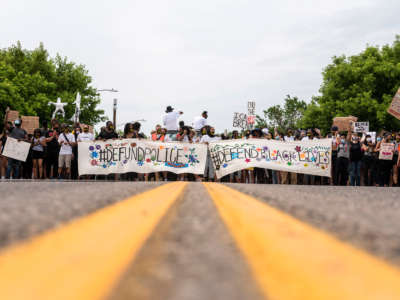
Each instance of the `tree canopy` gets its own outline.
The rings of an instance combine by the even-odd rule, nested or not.
[[[284,106],[277,105],[270,107],[266,110],[263,111],[264,116],[262,117],[257,115],[256,126],[262,128],[266,127],[269,128],[276,128],[280,131],[285,131],[290,128],[293,129],[298,128],[304,112],[307,107],[306,102],[300,100],[296,97],[291,97],[290,95],[286,95]]]
[[[257,125],[261,127],[277,127],[280,131],[289,128],[320,128],[325,132],[329,131],[334,117],[351,115],[357,117],[359,121],[370,121],[370,129],[378,131],[382,129],[389,130],[400,130],[400,121],[386,112],[394,96],[400,85],[400,36],[397,36],[392,45],[386,45],[382,47],[374,46],[368,46],[359,54],[347,57],[345,55],[332,57],[332,62],[323,71],[323,81],[320,90],[320,95],[312,97],[308,105],[294,97],[287,96],[283,107],[276,105],[264,110],[264,117],[257,116]]]
[[[0,49],[0,119],[3,119],[6,108],[9,107],[13,110],[17,110],[23,115],[28,115],[39,116],[41,120],[50,120],[54,107],[48,102],[56,102],[57,97],[61,97],[61,101],[68,104],[64,107],[67,116],[63,121],[67,121],[73,116],[75,108],[74,102],[78,91],[81,95],[81,109],[80,122],[93,125],[105,119],[103,110],[99,110],[97,107],[100,102],[96,89],[90,86],[92,79],[89,75],[84,65],[79,65],[64,58],[57,54],[54,59],[50,58],[48,53],[41,42],[39,47],[31,51],[22,48],[20,41],[16,44],[6,49]]]
[[[377,130],[383,129],[390,130],[398,130],[400,126],[400,121],[391,116],[387,111],[393,97],[400,86],[400,36],[397,36],[393,44],[381,47],[375,46],[369,46],[358,55],[347,57],[343,55],[338,57],[333,57],[332,62],[323,71],[323,81],[320,90],[321,95],[313,98],[310,104],[308,105],[301,123],[303,127],[319,127],[325,130],[329,129],[332,123],[332,119],[337,116],[357,116],[359,121],[370,121],[370,128]]]

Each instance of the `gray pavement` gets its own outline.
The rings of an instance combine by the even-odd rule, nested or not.
[[[165,299],[184,300],[227,299],[233,300],[246,299],[264,299],[259,292],[250,274],[250,270],[218,214],[218,212],[203,185],[192,183],[186,188],[184,197],[173,206],[171,210],[158,226],[154,234],[144,246],[120,283],[115,289],[110,299],[115,300],[136,299]]]
[[[132,299],[261,299],[260,293],[251,277],[250,270],[225,227],[203,185],[199,183],[190,183],[186,189],[183,197],[177,201],[145,244],[109,298],[113,300]],[[227,184],[229,186],[251,195],[315,227],[330,233],[339,238],[384,259],[400,267],[400,188],[310,186]],[[163,183],[105,182],[0,182],[0,248],[37,234],[143,191],[153,188]]]
[[[45,182],[23,181],[13,181],[11,182],[0,182],[0,247],[25,239],[78,217],[86,215],[98,209],[124,199],[135,194],[148,190],[160,185],[161,183],[125,182],[94,181],[90,182],[71,182],[49,181]]]
[[[350,243],[359,248],[363,249],[392,263],[400,265],[400,188],[354,187],[324,186],[265,185],[233,184],[227,185],[240,191],[253,196],[303,221],[332,234],[342,240]]]

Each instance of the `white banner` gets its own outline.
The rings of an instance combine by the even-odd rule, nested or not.
[[[209,145],[210,152],[218,178],[239,170],[256,167],[277,170],[330,177],[331,175],[331,150],[332,139],[323,139],[315,141],[293,142],[284,142],[272,140],[260,139],[249,139],[247,140],[227,140],[215,142],[211,142]]]
[[[122,140],[110,140],[106,141],[82,142],[78,142],[78,166],[80,175],[96,174],[97,175],[105,175],[115,173],[125,173],[130,172],[145,173],[160,172],[167,171],[179,174],[183,173],[204,174],[207,152],[207,145],[178,142],[173,142],[167,143],[133,139],[124,139]]]
[[[25,162],[29,153],[30,148],[31,144],[23,141],[19,141],[16,139],[9,137],[8,136],[6,143],[4,147],[3,155],[10,158]]]

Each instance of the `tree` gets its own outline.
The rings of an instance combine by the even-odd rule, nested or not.
[[[400,36],[397,36],[392,46],[386,45],[381,48],[369,46],[363,51],[360,54],[348,57],[344,56],[334,57],[331,64],[326,67],[323,72],[323,81],[320,91],[321,95],[313,98],[312,102],[308,105],[301,123],[303,127],[319,127],[328,131],[332,123],[332,119],[337,116],[345,116],[352,115],[358,117],[359,121],[369,121],[371,129],[378,130],[382,129],[391,130],[398,130],[400,126],[400,121],[391,116],[386,112],[391,102],[394,95],[400,86]]]
[[[3,119],[6,108],[9,107],[13,110],[17,110],[23,115],[32,115],[39,116],[41,120],[50,120],[54,107],[49,105],[49,102],[55,101],[59,96],[67,105],[65,107],[66,117],[64,121],[68,121],[74,113],[75,107],[74,102],[78,91],[81,95],[81,114],[80,119],[82,123],[93,125],[101,121],[105,120],[104,111],[97,109],[100,99],[95,88],[89,86],[92,80],[87,71],[83,65],[78,65],[58,55],[53,59],[49,58],[48,53],[41,42],[39,47],[32,51],[22,49],[20,42],[6,49],[0,50],[0,119]]]
[[[280,131],[285,131],[290,128],[297,128],[300,121],[307,106],[306,102],[300,100],[296,97],[290,97],[290,95],[286,95],[284,106],[276,105],[269,108],[263,111],[264,117],[257,116],[256,121],[256,126],[260,128],[268,127],[269,128],[276,128]]]

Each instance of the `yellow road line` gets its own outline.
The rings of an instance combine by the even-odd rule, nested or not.
[[[254,276],[265,296],[273,300],[328,300],[335,299],[368,300],[372,299],[383,300],[400,299],[400,271],[386,263],[331,236],[273,208],[256,199],[220,184],[209,184],[205,185],[223,219],[251,267]]]
[[[0,299],[5,300],[48,300],[83,300],[102,299],[107,296],[119,278],[162,217],[182,193],[186,185],[185,183],[171,183],[132,197],[72,222],[64,226],[7,249],[0,253]]]

